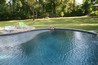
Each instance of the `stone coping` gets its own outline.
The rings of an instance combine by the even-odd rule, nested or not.
[[[56,28],[52,29],[46,28],[42,28],[40,29],[36,29],[24,30],[19,31],[19,29],[17,32],[13,32],[9,33],[11,32],[4,34],[0,34],[0,36],[4,36],[13,35],[25,33],[30,32],[36,31],[47,30],[64,30],[75,31],[82,32],[90,34],[97,35],[97,32],[95,31],[89,31],[77,29],[65,28]]]

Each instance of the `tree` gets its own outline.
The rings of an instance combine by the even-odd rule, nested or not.
[[[30,9],[33,14],[33,21],[35,18],[35,12],[36,4],[37,0],[26,0],[26,2]]]
[[[6,2],[6,0],[0,0],[0,4],[5,4]]]

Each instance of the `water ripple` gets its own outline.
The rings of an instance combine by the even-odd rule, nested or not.
[[[23,44],[17,45],[13,47],[1,48],[0,46],[0,65],[97,65],[98,63],[98,44],[97,46],[98,41],[98,37],[95,36],[91,34],[80,32],[65,31],[61,31],[57,30],[59,31],[51,31],[42,33],[36,36],[35,38],[28,42]]]

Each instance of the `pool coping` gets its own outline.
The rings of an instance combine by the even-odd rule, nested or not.
[[[70,28],[56,28],[52,29],[46,28],[41,28],[37,29],[34,29],[25,31],[12,33],[5,34],[1,34],[0,36],[4,36],[13,35],[20,34],[28,32],[38,31],[43,30],[64,30],[75,31],[87,33],[95,35],[97,35],[97,32],[93,32],[85,30],[76,29]]]

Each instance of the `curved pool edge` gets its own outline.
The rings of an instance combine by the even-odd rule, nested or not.
[[[42,29],[36,29],[22,32],[14,33],[6,34],[0,35],[0,44],[1,46],[0,47],[11,46],[19,45],[20,44],[25,43],[35,38],[38,34],[43,33],[49,31],[62,30],[72,31],[76,31],[90,34],[97,36],[97,33],[87,31],[83,30],[73,29],[64,28],[60,28],[50,29],[44,28]]]
[[[93,32],[85,30],[78,29],[68,28],[58,28],[55,30],[64,30],[75,31],[86,33],[97,35],[97,32]]]
[[[11,33],[5,34],[1,34],[0,36],[2,36],[13,35],[23,33],[36,31],[47,30],[64,30],[75,31],[87,33],[97,35],[98,33],[97,32],[93,32],[85,30],[78,29],[68,28],[57,28],[51,29],[45,28],[41,28],[39,29],[35,29],[26,31],[20,32]]]

